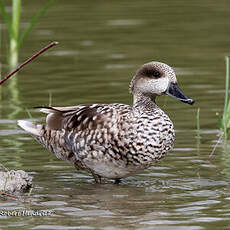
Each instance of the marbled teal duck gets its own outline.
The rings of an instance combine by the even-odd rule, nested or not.
[[[157,96],[166,94],[176,98],[185,103],[193,104],[194,100],[184,95],[178,87],[175,72],[171,67],[163,63],[157,62],[150,62],[145,64],[137,71],[130,84],[130,91],[133,95],[133,106],[129,105],[116,103],[110,104],[100,104],[82,105],[70,107],[41,107],[41,111],[48,114],[46,120],[46,124],[34,124],[28,121],[22,120],[18,120],[18,125],[23,129],[28,132],[40,143],[46,148],[55,154],[58,158],[66,161],[73,165],[78,169],[90,172],[93,176],[96,182],[101,182],[101,178],[111,178],[118,182],[122,178],[135,174],[149,167],[164,157],[173,147],[175,134],[173,124],[167,115],[156,105],[155,100]]]

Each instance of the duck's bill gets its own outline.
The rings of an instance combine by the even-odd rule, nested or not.
[[[173,97],[185,103],[187,103],[191,105],[195,102],[194,100],[190,98],[183,94],[183,93],[179,88],[176,83],[170,83],[168,88],[165,93],[169,96]]]

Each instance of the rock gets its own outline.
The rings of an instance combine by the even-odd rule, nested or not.
[[[16,170],[18,171],[12,170],[5,172],[0,171],[0,191],[3,191],[8,193],[23,192],[27,191],[32,185],[32,177],[28,175],[29,174],[22,170]]]

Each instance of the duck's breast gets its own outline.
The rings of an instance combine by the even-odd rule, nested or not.
[[[174,142],[175,134],[173,124],[169,118],[162,110],[158,109],[159,110],[144,113],[140,114],[137,119],[136,130],[136,141],[133,142],[133,145],[139,154],[139,159],[142,163],[146,162],[147,164],[151,164],[157,162],[161,159],[172,149]]]

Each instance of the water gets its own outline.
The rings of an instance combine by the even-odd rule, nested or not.
[[[39,210],[50,211],[52,215],[45,217],[0,217],[0,229],[73,229],[143,229],[172,230],[229,229],[230,219],[230,151],[229,142],[220,144],[211,160],[207,159],[218,139],[218,129],[216,112],[222,112],[224,95],[224,77],[225,73],[224,56],[230,54],[229,47],[230,28],[229,23],[230,3],[226,0],[220,2],[210,0],[183,2],[178,0],[152,1],[107,1],[71,0],[67,1],[58,1],[31,33],[20,51],[20,61],[24,60],[51,41],[58,40],[60,44],[24,68],[17,77],[17,84],[12,91],[6,83],[2,88],[0,110],[0,162],[9,168],[27,170],[34,178],[34,186],[29,203],[0,198],[0,210]],[[101,103],[116,102],[132,104],[132,99],[128,91],[129,81],[141,65],[152,60],[157,60],[167,63],[175,68],[180,86],[186,94],[197,100],[194,105],[190,106],[168,97],[159,98],[158,103],[174,122],[176,130],[176,141],[174,150],[161,162],[140,174],[126,179],[118,186],[109,182],[101,185],[95,185],[91,176],[83,172],[78,172],[66,163],[57,159],[16,126],[16,120],[29,117],[27,110],[31,112],[34,121],[42,122],[44,115],[30,108],[36,106],[49,104],[63,106],[97,102]],[[23,1],[22,28],[46,1],[27,1]],[[6,74],[6,28],[1,26],[2,38],[1,49],[2,75]],[[200,106],[201,126],[201,140],[196,140],[196,111]]]

